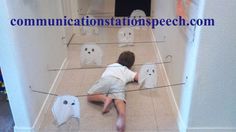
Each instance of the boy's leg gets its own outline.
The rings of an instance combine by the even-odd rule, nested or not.
[[[115,105],[117,109],[118,115],[118,116],[117,120],[116,125],[118,132],[124,132],[125,130],[125,121],[126,109],[126,105],[124,101],[122,100],[116,99],[115,101]]]
[[[96,96],[96,94],[92,95],[93,94],[87,96],[87,100],[91,102],[103,102],[104,104],[102,112],[104,114],[109,112],[108,106],[111,104],[112,100],[113,99],[109,97],[104,95],[97,94]]]

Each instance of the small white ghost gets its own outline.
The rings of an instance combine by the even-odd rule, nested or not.
[[[127,46],[132,45],[133,45],[134,39],[134,32],[132,28],[123,28],[119,29],[119,30],[117,35],[119,43],[119,47]]]
[[[81,31],[82,35],[98,35],[99,33],[99,28],[96,26],[82,26]],[[97,19],[90,15],[87,16],[84,16],[85,19],[89,19],[89,20],[93,19]]]
[[[144,11],[142,10],[136,9],[138,10],[134,10],[131,14],[130,17],[134,19],[146,19],[146,15]],[[142,27],[140,26],[135,26],[135,29],[139,29]]]
[[[141,87],[142,85],[145,88],[153,88],[157,87],[157,68],[155,64],[148,64],[150,63],[143,65],[140,70],[139,76],[139,80],[138,81]]]
[[[64,96],[58,96],[55,101],[52,108],[52,111],[54,118],[59,126],[63,124],[69,120],[69,119],[73,117],[79,119],[80,117],[80,104],[78,98],[74,96],[66,95]]]
[[[103,53],[101,48],[95,43],[88,43],[84,44],[81,48],[80,53],[80,63],[82,67],[87,66],[101,66],[102,62]]]

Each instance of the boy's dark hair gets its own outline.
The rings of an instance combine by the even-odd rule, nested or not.
[[[119,57],[117,62],[122,65],[127,67],[127,68],[131,69],[131,68],[133,65],[135,61],[135,56],[133,52],[127,51],[125,51],[121,53]]]

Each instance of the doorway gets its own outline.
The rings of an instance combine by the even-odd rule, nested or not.
[[[115,16],[119,16],[118,17],[122,16],[126,16],[129,17],[133,10],[138,10],[136,9],[143,10],[145,12],[146,16],[150,16],[151,8],[151,0],[116,0],[115,3]]]

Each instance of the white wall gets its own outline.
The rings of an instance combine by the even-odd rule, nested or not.
[[[235,71],[236,59],[236,48],[235,44],[236,38],[236,32],[235,28],[236,14],[231,12],[234,11],[236,6],[236,2],[233,0],[228,1],[218,0],[214,1],[200,0],[195,2],[193,6],[199,6],[199,9],[193,8],[190,13],[196,12],[193,17],[200,18],[215,18],[216,23],[216,27],[196,27],[196,34],[194,42],[189,41],[178,32],[178,28],[170,27],[159,27],[155,32],[156,40],[163,40],[166,42],[158,44],[162,59],[169,54],[173,55],[173,63],[165,65],[166,70],[170,83],[178,82],[187,75],[186,85],[182,88],[172,88],[176,100],[181,114],[183,126],[180,125],[180,130],[185,132],[185,126],[189,132],[227,132],[236,131],[235,127],[236,121],[236,105],[235,101],[236,99],[235,92],[236,92],[234,82],[236,82],[236,75]],[[160,18],[173,18],[175,14],[176,0],[159,0],[157,1],[153,0],[152,14]]]
[[[15,123],[15,131],[24,131],[31,130],[31,128],[35,122],[47,95],[44,95],[30,92],[29,86],[36,90],[45,91],[49,91],[56,74],[55,72],[49,72],[47,68],[59,68],[66,57],[66,47],[61,39],[63,32],[62,28],[54,27],[11,27],[9,24],[9,18],[18,18],[55,17],[62,17],[60,1],[56,0],[15,0],[13,1],[3,0],[1,4],[1,24],[3,28],[1,31],[1,42],[1,47],[0,52],[1,56],[1,65],[4,77],[12,111]]]
[[[208,0],[204,0],[205,4],[204,8],[203,17],[208,18],[210,17],[215,19],[216,26],[212,27],[201,27],[201,32],[200,32],[196,50],[197,55],[196,58],[196,64],[195,69],[193,69],[194,74],[192,74],[193,84],[189,88],[193,90],[192,93],[192,99],[189,111],[188,127],[188,131],[193,132],[230,132],[236,131],[236,97],[235,95],[236,91],[235,87],[236,77],[236,72],[235,68],[236,62],[236,29],[235,24],[236,18],[236,14],[231,12],[235,10],[236,4],[236,0],[228,0],[227,2],[223,0],[216,0],[213,2]]]

